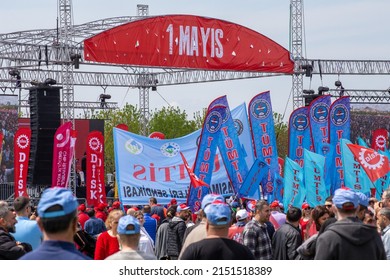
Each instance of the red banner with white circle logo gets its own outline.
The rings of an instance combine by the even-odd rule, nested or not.
[[[31,132],[30,128],[23,127],[18,129],[14,137],[14,199],[20,196],[24,196],[28,197],[26,185],[27,185],[28,166],[30,149],[31,139]]]
[[[381,177],[385,176],[390,170],[389,159],[385,156],[380,154],[376,151],[372,149],[361,146],[354,144],[347,144],[347,145],[357,160],[363,168],[372,182],[374,182]]]
[[[62,187],[67,188],[69,180],[71,166],[73,154],[74,143],[72,139],[72,122],[66,122],[58,128],[54,136],[53,154],[52,175],[52,187]]]
[[[93,131],[88,134],[87,140],[87,146],[86,151],[87,155],[86,178],[87,195],[86,196],[88,206],[98,206],[99,203],[105,203],[106,201],[105,185],[104,178],[104,138],[103,134],[99,131]]]

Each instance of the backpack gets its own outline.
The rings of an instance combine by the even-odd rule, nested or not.
[[[90,235],[84,230],[80,230],[78,231],[77,231],[74,237],[75,242],[78,246],[78,250],[88,256],[94,259],[94,255],[96,244],[96,239]]]

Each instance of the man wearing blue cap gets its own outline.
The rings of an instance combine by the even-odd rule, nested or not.
[[[359,199],[358,200],[359,207],[358,208],[356,215],[359,220],[363,221],[365,217],[365,212],[367,211],[369,203],[369,199],[364,193],[360,192],[356,192],[357,195]]]
[[[42,244],[35,250],[23,256],[20,260],[88,260],[91,259],[77,250],[74,244],[74,235],[77,230],[77,221],[78,223],[77,212],[78,204],[76,199],[71,191],[65,188],[55,187],[57,188],[50,188],[44,191],[37,208],[38,212],[37,222],[43,234],[44,240]]]
[[[205,207],[204,211],[207,219],[206,226],[207,237],[200,241],[190,244],[181,255],[179,259],[184,260],[254,260],[254,256],[246,246],[228,238],[228,233],[231,222],[231,208],[225,202],[215,201]]]
[[[325,232],[319,235],[316,244],[316,250],[315,259],[326,260],[382,260],[387,259],[382,241],[377,231],[376,227],[369,225],[363,224],[356,216],[357,209],[359,205],[359,197],[355,192],[345,189],[339,189],[334,192],[333,202],[336,213],[337,221],[328,227]]]
[[[137,250],[138,248],[140,237],[141,226],[137,218],[130,215],[127,215],[120,218],[118,224],[117,231],[121,250],[106,258],[106,260],[156,260],[155,255],[145,253]]]
[[[185,233],[183,245],[180,253],[179,258],[188,246],[193,243],[204,239],[207,237],[206,228],[206,220],[207,220],[204,212],[204,208],[208,205],[212,203],[214,201],[219,201],[224,202],[224,200],[223,196],[219,194],[215,194],[211,193],[204,196],[203,200],[202,198],[201,208],[198,212],[198,217],[202,219],[199,223],[194,226],[187,228]]]

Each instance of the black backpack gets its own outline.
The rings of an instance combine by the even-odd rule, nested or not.
[[[81,252],[94,259],[94,255],[96,244],[96,239],[83,230],[78,230],[74,236],[74,242],[79,246],[78,250]]]

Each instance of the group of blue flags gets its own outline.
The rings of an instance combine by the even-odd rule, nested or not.
[[[289,138],[288,145],[288,156],[283,160],[278,158],[274,120],[269,90],[258,94],[250,101],[247,114],[245,103],[234,110],[239,119],[232,116],[226,96],[222,96],[216,99],[209,105],[201,131],[190,137],[196,142],[196,155],[188,153],[192,150],[183,143],[188,143],[187,137],[182,139],[159,140],[160,142],[152,142],[141,137],[114,132],[114,138],[120,198],[138,202],[135,196],[160,193],[164,200],[171,198],[184,199],[193,211],[199,210],[202,198],[209,192],[229,194],[239,198],[254,200],[265,198],[269,201],[277,200],[283,202],[285,209],[291,206],[301,207],[304,201],[313,207],[324,203],[325,199],[337,189],[344,186],[368,194],[372,188],[376,188],[378,195],[390,182],[390,174],[383,176],[373,184],[349,148],[350,126],[350,108],[349,97],[342,97],[331,103],[331,97],[326,95],[317,98],[307,107],[298,108],[291,114],[288,125]],[[159,167],[152,158],[150,163],[146,164],[142,161],[143,155],[148,150],[159,149],[164,157],[165,167]],[[169,182],[179,182],[186,177],[182,170],[187,170],[190,181],[185,189],[182,185],[180,191],[174,189]],[[133,165],[132,174],[124,176],[123,171],[126,167],[120,162],[132,162],[136,157],[140,157],[139,163]],[[156,192],[156,187],[148,188],[156,183],[157,171],[164,177],[165,185],[160,184],[160,190]],[[169,169],[169,166],[179,166],[177,161],[179,154],[186,169]],[[222,179],[219,169],[224,169],[228,182]],[[216,174],[219,183],[214,183]],[[384,155],[388,157],[388,151],[383,151]],[[116,147],[123,147],[125,152]]]

